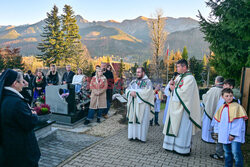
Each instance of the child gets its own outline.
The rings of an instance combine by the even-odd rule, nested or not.
[[[163,95],[160,89],[161,89],[161,86],[159,85],[157,85],[155,89],[155,102],[154,106],[155,112],[155,125],[160,126],[160,124],[158,122],[158,115],[160,111],[160,107],[162,99],[163,99]],[[150,126],[154,125],[153,124],[153,118],[150,122]]]
[[[224,155],[223,157],[224,152],[223,149],[223,145],[220,143],[216,143],[216,152],[214,154],[210,154],[210,158],[211,157],[215,159],[223,159]],[[235,85],[235,80],[233,79],[226,79],[225,81],[224,79],[223,85],[223,89],[228,88],[233,89]],[[217,104],[217,106],[215,112],[218,111],[219,108],[223,105],[225,101],[222,97],[223,96],[221,96]],[[214,117],[211,123],[211,127],[213,127],[215,123],[215,120]],[[238,103],[240,103],[239,101],[238,99]]]
[[[235,166],[243,166],[243,156],[241,150],[241,143],[245,143],[245,120],[248,119],[247,116],[246,112],[243,107],[239,104],[235,102],[233,102],[233,93],[232,89],[228,88],[224,88],[222,91],[222,96],[226,103],[222,105],[216,113],[214,117],[215,121],[214,132],[218,134],[218,142],[223,144],[223,148],[225,153],[225,166],[233,166],[233,158],[235,161]]]

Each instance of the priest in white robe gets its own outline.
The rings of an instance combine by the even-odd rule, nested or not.
[[[127,103],[127,108],[128,130],[128,139],[131,140],[135,139],[139,140],[143,142],[146,142],[147,132],[148,134],[149,120],[153,119],[154,113],[154,93],[150,79],[145,75],[145,71],[144,68],[139,67],[136,71],[137,79],[136,79],[131,82],[126,90],[126,95],[128,100]]]
[[[173,79],[170,83],[170,90],[172,91],[170,100],[166,119],[163,131],[164,136],[163,148],[170,151],[174,151],[180,154],[185,155],[189,155],[191,150],[191,144],[192,134],[194,135],[201,127],[201,120],[200,103],[198,87],[195,79],[192,74],[188,72],[188,65],[186,60],[182,59],[177,62],[177,71],[180,75],[173,81]]]
[[[224,78],[221,76],[217,76],[215,80],[215,86],[210,89],[209,90],[207,93],[202,96],[202,102],[204,107],[203,112],[202,131],[202,140],[206,142],[212,143],[216,143],[215,142],[212,138],[211,133],[213,132],[211,124],[212,119],[215,113],[218,102],[221,96],[221,90],[222,92]]]

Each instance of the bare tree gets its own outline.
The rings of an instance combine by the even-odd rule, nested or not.
[[[163,10],[158,8],[153,16],[153,18],[148,20],[148,24],[150,31],[150,36],[152,40],[151,45],[153,53],[152,61],[153,67],[154,70],[157,78],[157,80],[159,80],[160,72],[160,62],[163,58],[164,45],[167,37],[167,33],[165,30],[165,24],[166,18],[163,17]]]

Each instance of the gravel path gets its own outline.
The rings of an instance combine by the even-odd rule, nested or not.
[[[114,113],[114,109],[113,108],[110,112],[115,114],[113,115],[99,124],[96,125],[86,131],[85,134],[92,135],[92,136],[105,137],[109,136],[114,134],[121,129],[125,128],[127,125],[128,124],[123,124],[119,123],[122,118],[123,120],[123,116],[117,112]]]

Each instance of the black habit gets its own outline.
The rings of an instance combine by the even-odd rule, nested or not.
[[[35,134],[33,130],[38,121],[37,115],[32,114],[31,110],[26,102],[16,93],[9,90],[4,89],[2,93],[1,114],[2,143],[3,151],[4,158],[6,167],[33,167],[38,166],[38,162],[41,154],[39,148]]]

